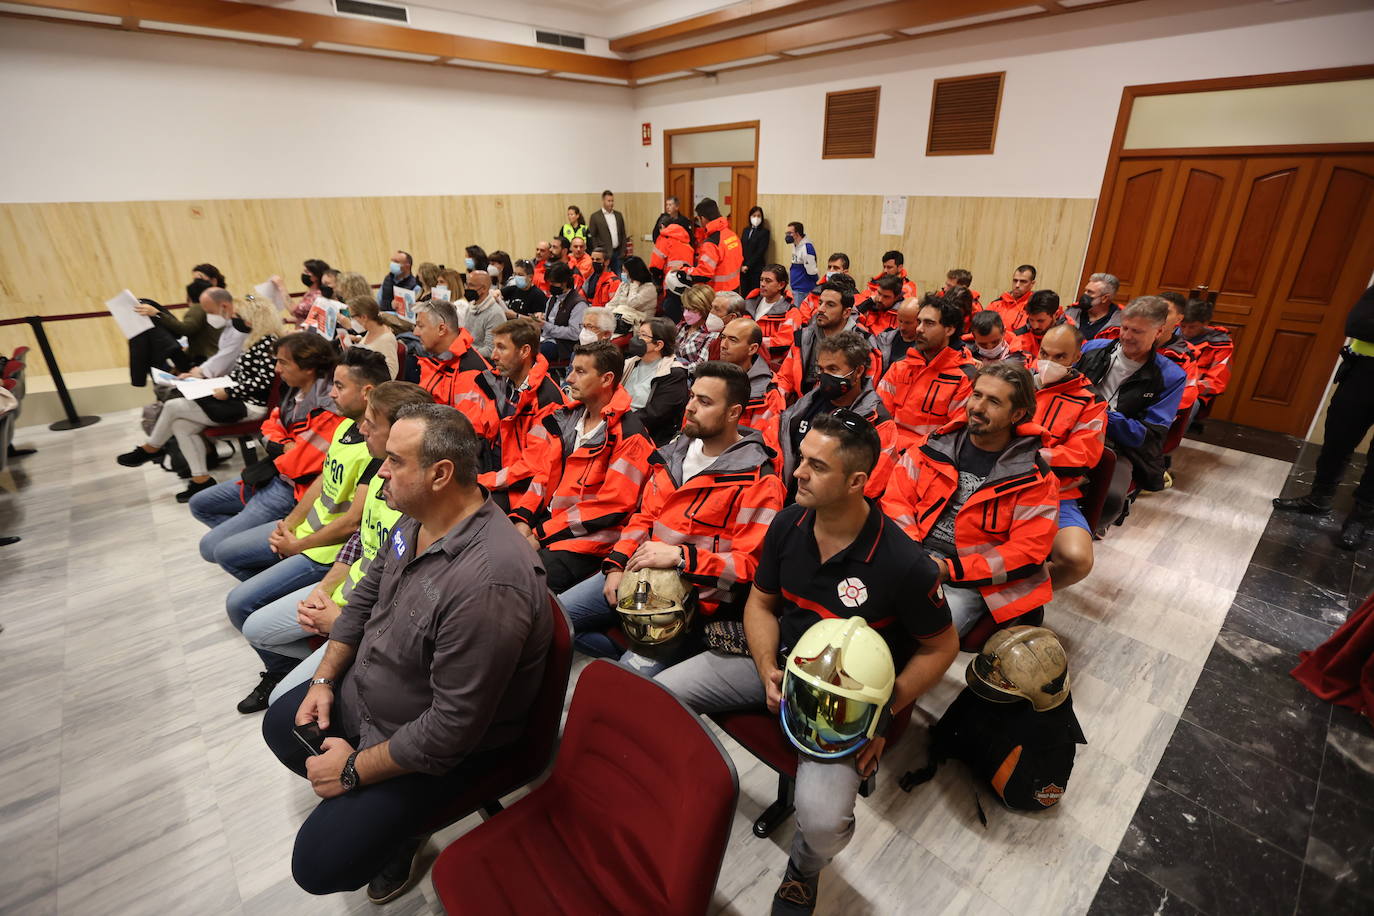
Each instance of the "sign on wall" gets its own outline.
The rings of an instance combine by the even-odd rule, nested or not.
[[[648,146],[652,145],[652,128],[650,122],[642,122],[642,146]]]

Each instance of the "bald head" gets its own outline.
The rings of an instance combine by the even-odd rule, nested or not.
[[[1073,366],[1079,357],[1084,337],[1076,327],[1066,322],[1049,329],[1042,338],[1039,358],[1052,361],[1067,367]]]
[[[910,342],[914,341],[919,323],[920,301],[914,297],[910,297],[903,300],[897,307],[895,311],[898,332],[904,341]]]
[[[739,366],[747,371],[752,365],[761,347],[763,337],[759,326],[752,318],[737,318],[728,322],[722,330],[720,337],[720,359]]]

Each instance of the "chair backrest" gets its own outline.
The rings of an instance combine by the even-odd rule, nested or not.
[[[738,796],[738,777],[732,761],[707,727],[665,687],[619,664],[599,659],[585,667],[577,684],[554,771],[543,789],[556,798],[557,829],[574,858],[596,873],[587,875],[603,889],[613,912],[707,912],[720,871]],[[637,888],[634,899],[614,899],[627,885]],[[645,889],[658,889],[662,900],[645,899]],[[634,881],[623,880],[626,869],[634,871]]]
[[[3,368],[0,372],[0,377],[7,379],[14,378],[24,370],[26,362],[14,359],[9,359],[3,364]]]
[[[405,343],[397,340],[397,378],[394,380],[399,380],[403,377],[404,373],[407,354],[407,348]]]
[[[283,392],[286,387],[280,376],[274,374],[272,383],[270,387],[267,400],[266,409],[268,415],[279,406],[282,398]]]
[[[23,363],[27,363],[28,354],[32,348],[24,344],[23,346],[17,347],[10,359]]]
[[[1189,411],[1180,411],[1176,416],[1166,436],[1162,449],[1162,454],[1168,455],[1178,447],[1187,429],[1191,407]]]
[[[1091,471],[1081,489],[1082,495],[1079,503],[1091,532],[1098,529],[1117,461],[1116,453],[1109,447],[1105,447],[1098,463]]]
[[[549,595],[553,627],[549,650],[539,689],[529,712],[527,729],[519,740],[519,753],[512,755],[515,765],[526,771],[517,774],[522,782],[530,782],[542,775],[551,765],[556,748],[572,662],[572,634],[569,618],[551,591]]]

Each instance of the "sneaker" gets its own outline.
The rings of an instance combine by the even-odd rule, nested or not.
[[[284,675],[265,672],[261,672],[261,679],[259,683],[250,694],[237,704],[237,711],[242,714],[249,714],[265,710],[268,706],[268,701],[272,691]]]
[[[372,903],[379,905],[386,904],[407,892],[417,883],[423,872],[421,853],[429,837],[424,836],[405,841],[393,857],[369,883],[367,892],[368,898]]]
[[[200,491],[207,489],[216,485],[217,481],[212,477],[206,479],[206,481],[198,483],[193,480],[190,481],[186,489],[176,494],[176,501],[179,503],[188,503],[191,498]]]
[[[771,911],[772,916],[798,916],[814,913],[818,895],[819,873],[808,876],[803,875],[789,859],[783,879],[776,891]]]
[[[116,460],[119,465],[126,467],[137,467],[147,463],[160,462],[164,454],[163,449],[158,449],[152,452],[148,452],[140,446],[135,448],[128,452],[117,456]]]

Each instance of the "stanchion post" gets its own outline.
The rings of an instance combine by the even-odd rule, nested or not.
[[[67,418],[50,424],[49,428],[56,431],[70,430],[91,425],[99,421],[99,416],[82,416],[78,414],[65,383],[45,331],[42,318],[38,316],[29,316],[24,319],[31,328],[49,371],[53,379],[58,396]]]

